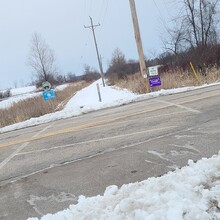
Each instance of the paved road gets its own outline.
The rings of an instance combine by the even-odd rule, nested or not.
[[[174,95],[164,96],[126,105],[120,107],[107,109],[72,118],[7,133],[0,135],[0,219],[9,220],[14,219],[18,220],[30,217],[39,217],[47,213],[53,213],[68,207],[69,204],[76,203],[79,195],[93,196],[98,194],[102,194],[108,185],[115,184],[119,186],[123,184],[143,180],[149,177],[162,175],[179,167],[185,166],[190,158],[195,161],[203,157],[209,157],[219,152],[220,130],[220,86],[210,87]]]

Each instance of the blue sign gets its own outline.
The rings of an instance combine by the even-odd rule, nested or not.
[[[56,98],[56,96],[54,90],[50,90],[48,91],[44,91],[43,94],[44,101],[46,101]]]
[[[157,77],[155,77],[149,78],[149,83],[151,88],[152,87],[161,86],[161,80],[159,76]]]

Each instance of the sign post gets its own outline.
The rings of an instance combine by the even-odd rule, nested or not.
[[[97,82],[97,90],[99,98],[99,102],[102,102],[100,90],[99,84]]]
[[[46,81],[47,82],[43,82],[42,85],[43,90],[44,90],[42,94],[44,99],[44,101],[46,101],[56,98],[56,96],[54,90],[51,89],[51,85],[50,83]]]
[[[44,91],[43,94],[44,101],[46,101],[56,98],[56,96],[54,90],[50,90],[48,91]]]
[[[44,91],[49,91],[51,88],[51,84],[47,81],[46,81],[42,83],[42,87]]]

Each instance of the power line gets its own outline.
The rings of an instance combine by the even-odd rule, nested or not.
[[[102,39],[102,37],[101,37],[103,33],[103,31],[102,33],[104,25],[108,10],[109,6],[109,0],[106,1],[106,5],[103,16],[101,23],[103,25],[101,26],[98,34],[99,34],[100,39]]]
[[[102,4],[100,6],[100,12],[98,20],[100,21],[102,16],[102,12],[105,10],[103,10],[104,8],[105,0],[102,0]]]
[[[166,0],[163,0],[163,2],[165,6],[167,12],[169,16],[170,17],[171,17],[170,10],[169,10],[165,1]]]
[[[87,0],[84,0],[84,7],[83,20],[85,23],[85,18],[87,7]]]
[[[88,13],[89,12],[90,15],[91,13],[93,4],[93,0],[88,0],[90,1],[90,5],[89,9]]]
[[[109,4],[109,0],[107,0],[106,9],[105,7],[104,15],[102,23],[104,24],[107,13],[108,8]]]
[[[82,52],[78,62],[78,65],[77,70],[79,70],[79,68],[82,63],[82,59],[83,59],[86,52],[87,46],[88,46],[89,32],[86,38],[85,44],[83,46]]]
[[[163,17],[163,16],[156,2],[154,1],[156,0],[153,0],[154,4],[155,5],[157,10],[158,10],[159,14],[159,17],[163,25],[167,32],[168,31],[169,32],[167,25],[164,18]]]

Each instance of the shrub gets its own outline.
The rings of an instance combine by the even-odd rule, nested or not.
[[[11,96],[11,92],[10,89],[5,90],[7,91],[0,91],[0,99],[2,99],[7,98]]]

